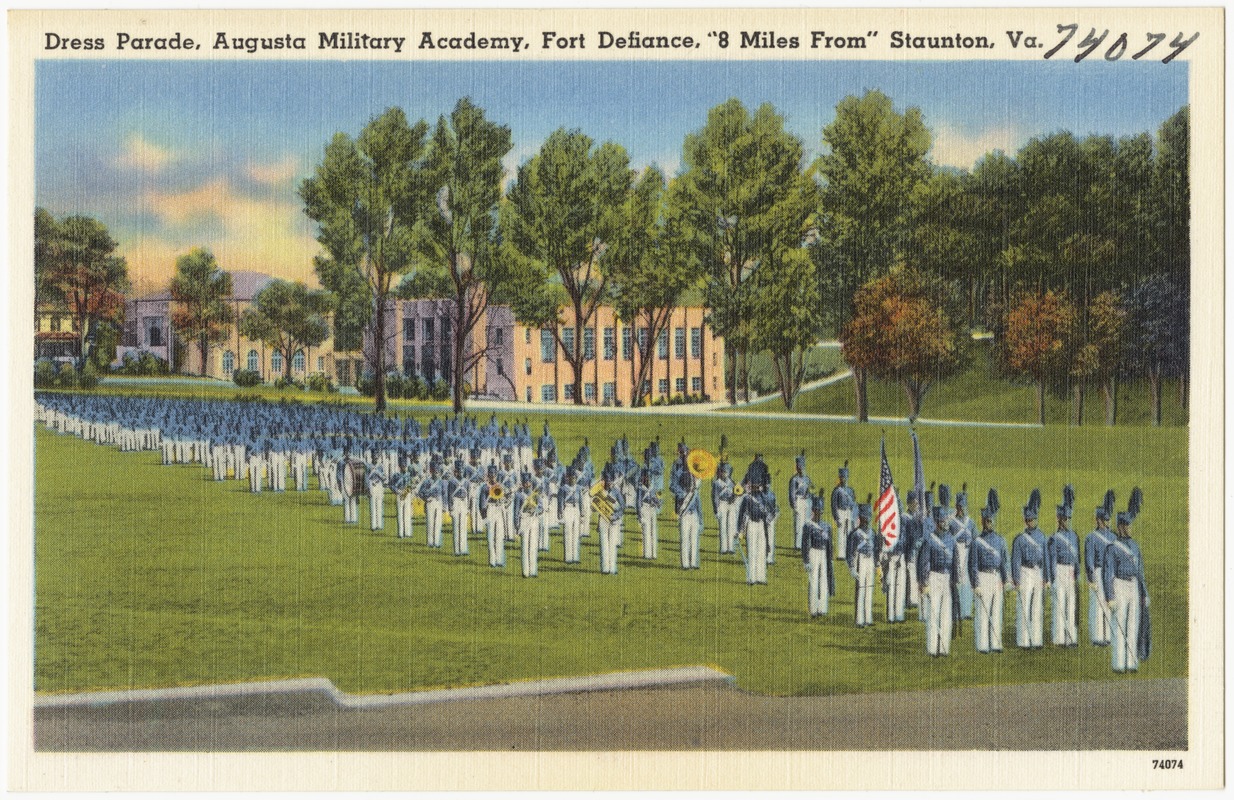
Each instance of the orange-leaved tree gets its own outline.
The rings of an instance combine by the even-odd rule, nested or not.
[[[1075,306],[1065,294],[1052,290],[1042,293],[1024,293],[1013,302],[1005,316],[1001,340],[997,345],[1003,369],[1013,375],[1027,376],[1033,380],[1036,390],[1036,406],[1039,424],[1045,425],[1045,390],[1047,383],[1058,380],[1070,371],[1074,361],[1071,345],[1078,316]]]

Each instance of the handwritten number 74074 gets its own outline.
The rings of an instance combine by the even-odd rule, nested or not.
[[[1091,55],[1105,44],[1111,32],[1107,29],[1099,32],[1093,27],[1076,46],[1079,52],[1073,57],[1077,64]],[[1198,38],[1200,32],[1192,33],[1188,39],[1183,32],[1179,32],[1171,41],[1169,45],[1172,50],[1163,58],[1161,63],[1168,64],[1173,60]],[[1122,58],[1128,49],[1128,34],[1124,32],[1117,35],[1109,44],[1102,57],[1108,61],[1116,61]],[[1066,25],[1058,24],[1058,34],[1065,34],[1062,40],[1044,54],[1044,59],[1049,59],[1057,54],[1072,41],[1079,29],[1076,23]],[[1168,37],[1167,33],[1146,33],[1147,45],[1131,55],[1131,60],[1139,60],[1163,42]]]

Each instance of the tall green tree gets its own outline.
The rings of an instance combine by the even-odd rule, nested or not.
[[[765,259],[780,259],[800,245],[814,225],[819,196],[813,175],[803,170],[804,148],[802,141],[785,130],[783,118],[771,104],[763,104],[752,115],[735,97],[710,110],[705,127],[687,136],[683,148],[683,170],[675,182],[693,245],[705,272],[705,299],[710,309],[709,326],[724,339],[730,403],[736,403],[739,383],[745,399],[749,399],[748,355],[753,344],[755,291],[751,279]]]
[[[792,409],[805,376],[807,354],[818,338],[819,284],[813,259],[804,247],[769,253],[755,275],[753,308],[753,340],[755,349],[767,351],[771,357],[780,396],[786,409]]]
[[[402,110],[393,107],[369,122],[355,139],[339,132],[328,145],[314,175],[299,186],[307,215],[318,224],[318,238],[326,254],[315,261],[322,286],[340,296],[340,306],[348,312],[343,322],[354,323],[360,314],[360,297],[368,308],[367,324],[372,334],[366,355],[374,374],[375,410],[380,413],[386,409],[385,382],[387,348],[393,335],[388,318],[397,278],[414,268],[418,232],[431,208],[434,190],[425,173],[428,125],[422,120],[411,126]]]
[[[195,248],[176,260],[176,272],[171,282],[170,289],[174,304],[172,310],[172,324],[184,340],[196,342],[199,350],[201,375],[207,375],[207,361],[210,345],[224,341],[227,337],[230,325],[234,320],[234,308],[226,301],[232,292],[231,275],[221,269],[212,253],[202,248]]]
[[[319,345],[329,336],[329,328],[324,315],[333,308],[333,296],[327,291],[310,291],[303,282],[289,282],[276,279],[267,284],[253,299],[253,305],[242,314],[239,324],[240,332],[247,338],[262,342],[283,355],[284,378],[291,379],[293,357],[298,350]]]
[[[1130,375],[1146,379],[1148,385],[1152,424],[1160,426],[1162,415],[1162,381],[1169,378],[1183,379],[1187,375],[1189,354],[1189,294],[1175,277],[1160,273],[1146,277],[1132,288],[1127,299],[1127,318],[1124,367]]]
[[[126,260],[115,253],[118,244],[102,223],[90,217],[75,215],[56,222],[46,211],[41,215],[36,212],[36,231],[35,254],[36,286],[44,297],[52,297],[66,305],[79,337],[79,367],[90,358],[92,344],[104,325],[118,329],[124,321],[124,295],[130,288]]]
[[[926,159],[932,140],[919,109],[911,107],[902,113],[895,111],[891,99],[879,91],[867,91],[862,97],[848,96],[837,105],[835,120],[823,130],[823,144],[827,150],[815,165],[822,182],[822,212],[814,252],[819,264],[823,309],[838,330],[851,312],[851,301],[857,288],[904,261],[911,239],[917,194],[932,171]],[[862,366],[849,363],[854,375],[856,417],[860,422],[868,421],[867,372]]]
[[[464,409],[466,376],[489,352],[489,347],[474,347],[474,329],[485,317],[493,290],[503,274],[496,241],[497,219],[503,173],[502,158],[513,148],[510,129],[487,120],[483,110],[465,98],[459,100],[449,119],[440,117],[433,134],[425,171],[430,187],[435,189],[435,209],[426,214],[427,234],[423,240],[427,270],[444,272],[438,283],[447,287],[452,304],[451,378],[454,413],[459,413]]]
[[[1151,207],[1154,211],[1154,229],[1158,246],[1154,253],[1157,264],[1156,271],[1169,276],[1171,282],[1181,293],[1184,304],[1189,299],[1191,258],[1190,246],[1189,119],[1189,106],[1184,106],[1162,124],[1157,134],[1153,167]],[[1189,373],[1184,367],[1179,376],[1179,402],[1182,407],[1187,407]],[[1183,318],[1184,327],[1178,333],[1189,342],[1189,318]]]
[[[608,251],[619,246],[618,239],[626,233],[620,222],[634,178],[625,149],[611,141],[594,148],[592,139],[581,132],[559,129],[549,136],[537,154],[520,166],[504,207],[503,230],[527,266],[519,271],[526,276],[542,275],[539,288],[524,283],[532,292],[515,306],[516,316],[526,324],[551,325],[552,334],[573,372],[573,403],[583,403],[584,329],[588,328],[600,304],[611,300],[620,282],[607,256]],[[558,299],[573,312],[568,322],[560,319]]]

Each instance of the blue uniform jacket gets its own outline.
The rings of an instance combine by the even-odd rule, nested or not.
[[[998,572],[1001,582],[1006,583],[1009,578],[1009,561],[1005,542],[1003,538],[995,532],[981,534],[974,539],[970,553],[968,569],[971,584],[975,587],[978,582],[978,575],[983,572]]]
[[[1043,580],[1049,581],[1049,569],[1047,563],[1047,543],[1043,532],[1038,528],[1026,529],[1016,536],[1013,542],[1010,562],[1012,579],[1018,586],[1022,569],[1026,568],[1041,567],[1043,575]]]

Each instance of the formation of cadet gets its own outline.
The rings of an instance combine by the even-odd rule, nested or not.
[[[690,460],[690,447],[682,440],[667,475],[657,440],[650,443],[636,462],[624,437],[614,443],[597,481],[587,440],[569,465],[562,465],[547,423],[534,441],[526,422],[510,426],[463,416],[420,424],[412,418],[382,418],[335,406],[43,394],[36,396],[36,418],[50,429],[128,451],[159,451],[163,464],[202,464],[216,481],[248,479],[250,492],[286,492],[288,471],[294,491],[308,492],[311,472],[330,505],[341,506],[344,524],[359,524],[359,497],[368,496],[369,530],[384,531],[386,490],[393,496],[398,539],[413,539],[419,509],[427,546],[441,549],[448,515],[454,556],[469,556],[469,538],[484,538],[490,567],[504,569],[508,543],[518,539],[522,576],[536,578],[542,553],[550,551],[554,531],[562,538],[562,562],[578,565],[594,512],[601,574],[617,575],[626,510],[633,513],[641,534],[641,557],[657,560],[664,489],[672,495],[682,570],[700,570],[704,483],[708,481],[721,555],[740,554],[749,585],[765,585],[775,557],[778,507],[769,466],[756,454],[739,483],[734,478],[724,438],[713,475],[701,475]],[[1068,484],[1056,509],[1057,528],[1049,537],[1038,527],[1041,493],[1035,488],[1023,509],[1024,528],[1008,543],[995,530],[1000,498],[991,488],[978,525],[969,515],[967,484],[952,498],[947,484],[935,488],[908,491],[901,515],[902,534],[886,547],[873,515],[872,494],[858,504],[846,460],[829,495],[815,489],[802,451],[786,487],[793,520],[793,540],[805,566],[808,615],[827,615],[836,589],[833,559],[844,559],[853,582],[855,626],[874,625],[874,587],[882,585],[888,623],[904,623],[906,608],[917,606],[929,655],[946,656],[963,620],[972,619],[975,650],[980,653],[1002,652],[1004,593],[1015,591],[1015,645],[1029,650],[1043,647],[1045,596],[1050,593],[1052,645],[1077,647],[1080,568],[1088,585],[1088,631],[1091,644],[1110,648],[1112,668],[1118,672],[1135,671],[1152,646],[1142,557],[1130,531],[1143,499],[1138,487],[1111,532],[1115,498],[1110,490],[1095,511],[1095,528],[1081,541],[1070,525],[1076,494]]]

